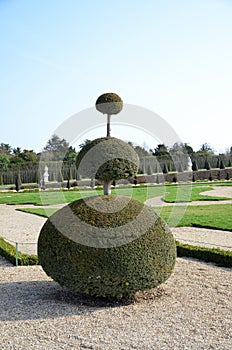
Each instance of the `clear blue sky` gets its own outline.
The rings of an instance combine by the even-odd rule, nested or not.
[[[196,151],[202,143],[207,142],[218,152],[223,152],[232,145],[232,0],[224,0],[91,0],[38,0],[0,0],[0,114],[1,118],[0,131],[0,142],[8,143],[13,146],[40,151],[58,126],[67,118],[84,109],[94,106],[96,99],[102,92],[112,91],[118,93],[126,103],[140,106],[156,112],[172,126],[183,141],[189,143]],[[150,142],[145,136],[144,142]]]

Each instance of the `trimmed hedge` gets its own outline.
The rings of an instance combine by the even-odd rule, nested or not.
[[[180,243],[181,242],[176,241],[177,253],[177,257],[189,257],[201,260],[207,262],[214,263],[219,266],[223,267],[232,268],[232,252],[214,248],[209,248],[189,245]],[[0,255],[6,258],[10,262],[15,265],[15,261],[16,251],[14,246],[7,242],[2,238],[0,238]],[[21,254],[19,251],[19,265],[36,265],[39,263],[38,256],[34,255]]]
[[[211,262],[217,264],[218,266],[231,268],[232,266],[232,251],[228,251],[222,250],[218,248],[209,248],[205,247],[193,246],[187,244],[183,244],[177,241],[176,240],[177,252],[177,256],[180,257],[189,257],[205,261],[206,262]]]
[[[0,255],[4,257],[10,262],[15,265],[16,265],[16,248],[12,245],[0,237]],[[24,254],[20,252],[18,252],[18,265],[37,265],[39,261],[38,260],[38,256],[36,255],[32,255]]]
[[[66,287],[75,292],[110,298],[118,298],[131,296],[137,291],[153,288],[164,282],[171,274],[174,268],[176,257],[176,249],[174,237],[164,221],[155,213],[153,209],[136,200],[120,196],[98,196],[85,199],[81,199],[71,203],[53,214],[45,223],[40,233],[38,244],[38,252],[39,260],[45,272],[61,285]]]

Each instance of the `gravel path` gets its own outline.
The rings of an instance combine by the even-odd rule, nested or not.
[[[37,254],[37,242],[40,230],[47,219],[45,218],[34,215],[17,211],[16,209],[24,207],[23,205],[19,206],[0,204],[0,236],[8,240],[13,246],[16,242],[20,243],[18,244],[19,250],[25,253],[32,254]]]
[[[213,265],[185,258],[178,258],[174,272],[169,279],[158,288],[137,296],[137,301],[129,305],[106,305],[101,301],[86,299],[80,296],[76,296],[61,287],[45,275],[40,266],[20,267],[11,267],[1,259],[0,274],[1,285],[0,312],[0,328],[1,350],[40,350],[79,349],[120,350],[136,349],[175,350],[206,350],[210,349],[223,350],[231,350],[232,338],[232,302],[231,269],[220,268]]]

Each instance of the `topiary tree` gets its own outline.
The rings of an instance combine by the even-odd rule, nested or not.
[[[137,154],[132,147],[125,142],[119,139],[111,137],[105,137],[96,139],[88,143],[82,148],[77,157],[76,162],[77,170],[82,176],[94,179],[94,178],[103,182],[104,192],[105,195],[110,194],[110,185],[113,180],[118,180],[130,177],[135,175],[138,169],[139,163],[139,159]]]
[[[156,287],[167,279],[172,272],[175,264],[176,254],[175,241],[171,232],[164,221],[155,213],[153,209],[136,200],[118,196],[99,196],[81,199],[71,203],[58,211],[49,218],[41,230],[38,243],[38,254],[40,263],[47,274],[60,284],[75,292],[110,298],[119,298],[133,296],[136,292]]]
[[[121,98],[121,97],[114,93],[105,93],[98,97],[98,98],[96,102],[96,109],[100,112],[104,114],[107,114],[107,137],[111,137],[110,122],[111,115],[120,113],[123,107],[123,102]]]
[[[136,292],[156,287],[167,279],[173,271],[176,258],[176,249],[174,237],[164,221],[156,214],[152,208],[136,200],[116,195],[110,196],[110,182],[134,176],[139,166],[139,158],[133,147],[119,139],[110,137],[110,115],[119,113],[122,108],[122,102],[116,94],[105,94],[100,96],[96,104],[98,110],[108,115],[107,132],[107,137],[96,139],[85,144],[77,156],[76,164],[78,173],[91,179],[97,179],[103,182],[105,195],[86,198],[75,201],[64,207],[48,218],[41,230],[38,242],[38,255],[40,263],[47,274],[60,284],[75,292],[79,292],[93,296],[100,296],[110,298],[119,298],[133,296]]]
[[[208,158],[206,158],[204,167],[206,170],[210,170],[211,168],[210,162],[209,162]]]
[[[20,190],[22,184],[20,172],[20,168],[19,170],[18,168],[17,173],[15,177],[15,188],[17,192]]]
[[[168,169],[167,164],[165,161],[163,168],[163,173],[166,174],[168,173]]]
[[[192,170],[194,171],[198,171],[198,167],[197,162],[196,160],[193,160],[192,165]]]
[[[220,169],[225,169],[225,165],[223,160],[221,158],[220,163]]]

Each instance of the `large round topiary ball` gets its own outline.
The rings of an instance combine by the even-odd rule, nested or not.
[[[96,109],[102,113],[105,114],[111,115],[120,113],[123,107],[123,102],[121,98],[121,97],[114,93],[105,93],[98,97],[98,98],[96,102]]]
[[[94,178],[98,179],[102,181],[117,180],[134,176],[138,169],[139,163],[139,159],[137,154],[133,148],[127,143],[117,138],[111,137],[102,137],[94,140],[86,144],[81,150],[78,155],[76,160],[76,164],[78,171],[83,177]]]
[[[156,287],[167,279],[173,271],[176,257],[176,250],[175,241],[171,232],[163,220],[155,213],[153,209],[136,200],[120,196],[98,196],[78,200],[69,204],[52,215],[46,222],[41,230],[38,242],[38,254],[40,263],[46,273],[61,285],[66,287],[72,291],[97,296],[116,298],[126,297],[134,295],[137,291],[141,291]]]

